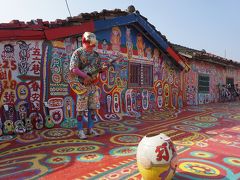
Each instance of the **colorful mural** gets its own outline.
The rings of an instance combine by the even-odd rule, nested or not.
[[[41,70],[42,66],[42,41],[25,41],[22,40],[18,41],[4,41],[0,43],[0,51],[1,55],[0,62],[0,107],[2,107],[2,120],[5,124],[3,128],[7,128],[5,134],[11,134],[15,131],[21,132],[25,132],[25,130],[19,131],[18,125],[22,125],[24,124],[32,129],[32,126],[38,129],[42,128],[43,117],[41,113],[42,111],[42,84],[41,80],[42,72]],[[15,129],[13,130],[11,125],[15,124]],[[30,117],[30,119],[26,119],[25,116]],[[23,124],[22,120],[26,121]],[[26,106],[22,104],[28,104]],[[28,113],[26,115],[20,115]]]
[[[99,53],[103,63],[107,63],[110,59],[114,59],[121,53],[123,58],[109,67],[108,71],[99,75],[99,91],[101,95],[101,109],[98,113],[99,119],[106,120],[120,120],[124,115],[139,117],[143,111],[155,111],[166,108],[176,108],[181,107],[182,90],[179,85],[182,80],[180,77],[180,71],[175,67],[167,56],[144,37],[139,31],[134,28],[125,26],[115,26],[104,31],[95,32],[98,39],[98,45],[95,50]],[[39,129],[44,126],[49,128],[54,127],[73,127],[76,125],[75,118],[75,105],[76,97],[75,93],[70,90],[68,82],[69,70],[69,64],[72,52],[78,47],[78,38],[70,37],[55,41],[20,41],[2,42],[0,46],[1,51],[0,72],[0,99],[1,105],[6,104],[13,104],[16,110],[19,103],[25,102],[29,102],[29,116],[35,124],[33,127]],[[153,87],[142,87],[128,88],[129,66],[129,62],[151,65],[153,68],[153,79],[154,83]]]
[[[189,105],[207,104],[208,103],[218,102],[220,99],[220,91],[219,86],[222,85],[226,85],[226,79],[229,78],[233,78],[235,83],[235,84],[239,83],[239,71],[240,70],[231,68],[231,69],[218,65],[201,61],[199,62],[200,61],[189,60],[188,62],[191,67],[190,71],[184,74],[185,89],[186,95],[185,93],[186,99],[186,104]],[[207,75],[209,78],[209,92],[203,93],[199,92],[198,87],[198,81],[199,75]]]
[[[97,37],[98,43],[95,49],[99,54],[103,64],[115,58],[122,54],[122,58],[109,66],[108,71],[99,75],[98,90],[101,95],[100,102],[102,107],[98,112],[98,120],[107,121],[120,121],[124,116],[141,117],[143,112],[151,112],[165,110],[170,108],[177,109],[181,109],[183,104],[194,105],[215,102],[219,100],[218,84],[226,83],[226,77],[230,78],[234,78],[236,82],[240,82],[240,70],[236,71],[232,69],[228,69],[208,63],[193,61],[189,60],[192,69],[186,73],[188,67],[176,52],[170,47],[168,43],[153,27],[148,25],[147,21],[140,16],[133,14],[126,17],[117,17],[112,19],[92,21],[88,23],[85,23],[84,30],[94,32]],[[76,126],[76,114],[75,109],[76,99],[76,95],[69,86],[69,65],[72,52],[81,45],[81,35],[83,32],[83,26],[72,27],[73,33],[67,35],[66,32],[57,33],[57,29],[60,31],[65,27],[50,29],[46,33],[46,38],[41,36],[43,40],[25,40],[1,41],[0,46],[0,93],[1,121],[0,125],[1,129],[0,133],[11,134],[15,132],[21,132],[30,131],[34,128],[36,129],[58,127],[68,128]],[[210,81],[209,93],[198,93],[198,80],[199,74],[208,74]],[[138,69],[134,71],[129,71],[134,64]],[[136,77],[137,82],[132,83],[130,77]],[[136,22],[139,26],[132,26],[132,22]],[[15,124],[16,119],[20,120]],[[19,126],[16,130],[14,126]]]

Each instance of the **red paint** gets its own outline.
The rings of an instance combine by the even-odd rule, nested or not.
[[[21,39],[28,40],[36,40],[45,39],[44,31],[42,30],[24,30],[26,29],[22,30],[11,30],[7,29],[5,30],[0,30],[0,41],[7,40],[23,40]]]
[[[170,47],[169,48],[168,46],[167,51],[174,60],[179,64],[187,71],[189,70],[189,66],[187,64],[174,50]]]
[[[169,153],[167,148],[167,144],[165,141],[161,146],[157,146],[155,151],[157,154],[157,159],[155,160],[160,161],[162,161],[163,158],[166,162],[167,161],[169,160]]]
[[[65,27],[54,28],[45,30],[46,39],[48,40],[52,40],[57,39],[74,35],[79,34],[81,34],[87,31],[93,32],[94,30],[94,22],[92,21],[79,25],[77,25]]]
[[[63,27],[52,28],[48,28],[44,26],[36,26],[38,27],[32,26],[18,26],[14,25],[13,27],[11,25],[7,26],[4,27],[4,29],[0,29],[0,41],[9,40],[41,40],[45,39],[50,40],[58,39],[78,34],[82,34],[83,32],[88,31],[93,32],[94,30],[94,21],[90,21],[79,25],[75,25]],[[17,28],[19,29],[9,29],[11,28]],[[29,28],[27,29],[24,28]]]
[[[169,48],[168,46],[167,51],[175,61],[179,62],[181,59],[180,58],[176,53],[170,46]]]

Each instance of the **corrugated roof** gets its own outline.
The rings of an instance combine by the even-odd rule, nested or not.
[[[95,11],[91,13],[82,13],[77,16],[67,18],[63,20],[61,19],[57,19],[53,22],[43,21],[42,19],[32,20],[28,22],[24,22],[17,20],[13,20],[9,23],[4,23],[0,24],[0,41],[7,40],[20,40],[22,39],[27,40],[44,39],[51,40],[65,37],[83,33],[85,31],[97,30],[101,29],[104,24],[104,28],[106,28],[106,25],[114,25],[124,25],[124,23],[130,24],[136,22],[144,28],[146,33],[154,39],[162,49],[172,57],[180,66],[186,70],[189,69],[186,63],[171,47],[166,37],[156,30],[155,26],[148,22],[147,18],[143,16],[136,10],[134,6],[129,6],[124,12],[120,9],[108,10],[105,9],[100,12]]]
[[[180,54],[184,55],[186,57],[195,60],[205,61],[208,62],[221,65],[224,66],[230,66],[234,67],[235,66],[240,67],[240,63],[232,60],[230,59],[224,58],[220,56],[215,55],[211,53],[207,52],[203,49],[204,50],[198,50],[187,47],[180,45],[171,43],[171,45],[174,49],[176,51]]]
[[[140,14],[139,11],[135,10],[135,6],[129,6],[124,12],[120,9],[108,10],[104,9],[100,12],[95,11],[90,13],[81,13],[77,16],[69,17],[66,19],[57,19],[54,21],[45,21],[41,19],[32,20],[27,22],[25,22],[18,20],[12,20],[11,22],[7,23],[0,23],[0,31],[3,30],[15,30],[17,29],[34,30],[38,31],[47,29],[52,28],[68,26],[77,25],[88,22],[88,21],[97,20],[101,20],[110,19],[121,16],[125,16],[130,14],[135,13],[139,15],[145,20],[147,21],[148,19]],[[160,33],[160,31],[156,30],[155,26],[148,22],[152,28],[153,28],[161,35],[164,40],[168,42],[168,41],[165,36]],[[0,37],[1,39],[1,34]]]

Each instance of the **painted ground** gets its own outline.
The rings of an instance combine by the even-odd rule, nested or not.
[[[141,176],[138,171],[135,156],[138,143],[144,135],[150,132],[162,132],[170,136],[176,147],[179,158],[178,168],[174,180],[195,179],[218,179],[235,180],[240,179],[240,102],[229,103],[213,104],[205,106],[193,107],[187,107],[179,111],[168,110],[161,112],[153,112],[143,115],[141,119],[124,116],[96,123],[95,127],[101,135],[100,137],[89,137],[87,141],[78,139],[75,128],[69,129],[59,128],[43,130],[16,136],[4,136],[0,137],[0,179],[36,179],[47,180],[54,179],[58,180],[79,179],[141,179]]]

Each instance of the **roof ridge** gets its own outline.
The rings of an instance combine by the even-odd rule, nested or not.
[[[214,58],[216,60],[220,60],[226,63],[232,63],[238,65],[240,65],[240,62],[232,60],[232,59],[225,58],[223,57],[210,52],[208,52],[204,49],[200,50],[198,50],[181,45],[172,43],[170,44],[173,46],[174,50],[178,52],[179,53],[183,49],[184,49],[188,51],[184,52],[181,53],[187,53],[187,54],[189,53],[190,55],[189,51],[193,51],[191,53],[192,56],[204,58],[204,57],[207,58]]]
[[[88,13],[80,13],[79,15],[71,17],[66,17],[66,19],[56,19],[53,21],[45,21],[42,19],[33,19],[29,21],[25,21],[15,20],[17,19],[12,20],[8,23],[1,23],[0,21],[0,29],[4,29],[14,27],[14,25],[18,28],[20,27],[36,25],[47,26],[62,25],[74,22],[85,22],[88,20],[103,19],[110,15],[115,16],[125,15],[133,13],[137,12],[136,11],[135,7],[132,5],[131,5],[125,10],[123,10],[116,8],[112,10],[108,10],[104,9],[102,11],[98,12],[99,11],[95,11]]]

